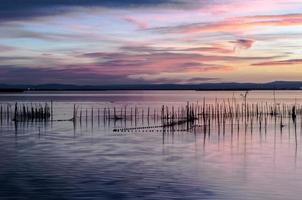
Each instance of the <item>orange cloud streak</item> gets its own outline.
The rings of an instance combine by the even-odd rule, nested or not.
[[[296,65],[302,65],[302,59],[291,59],[293,60],[288,60],[274,61],[264,62],[252,64],[254,66],[281,66]]]
[[[289,14],[287,15],[271,15],[255,16],[241,17],[233,18],[218,22],[210,23],[198,23],[173,27],[166,27],[161,30],[170,32],[181,33],[187,33],[210,32],[245,32],[254,29],[258,27],[269,26],[285,26],[302,25],[302,14]]]

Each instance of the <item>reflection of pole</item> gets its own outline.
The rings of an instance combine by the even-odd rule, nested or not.
[[[245,94],[241,94],[241,95],[244,99],[244,119],[245,127],[245,131],[246,133],[247,125],[247,99],[248,91],[246,91]]]
[[[206,139],[207,135],[204,129],[203,145],[203,149],[205,150],[206,144]],[[205,127],[205,126],[204,125],[204,127]]]
[[[16,120],[14,121],[15,131],[15,135],[19,134],[18,133],[18,124]]]
[[[273,91],[274,105],[274,115],[276,115],[276,99],[275,90]]]
[[[245,109],[245,117],[247,114],[247,99],[248,91],[246,91],[244,95]]]
[[[2,126],[3,114],[3,108],[1,104],[0,111],[0,120]]]
[[[276,134],[276,119],[275,117],[274,126],[274,144],[273,157],[273,161],[275,165],[276,159],[276,141],[277,143]],[[280,140],[282,144],[282,128],[281,130],[281,140]]]
[[[51,99],[51,121],[53,121],[53,101]]]
[[[18,110],[18,106],[16,101],[15,106],[14,119],[15,123],[17,120]]]
[[[297,136],[297,128],[296,123],[296,119],[297,118],[293,119],[294,126],[295,138],[295,164],[297,160],[297,149],[298,145]]]

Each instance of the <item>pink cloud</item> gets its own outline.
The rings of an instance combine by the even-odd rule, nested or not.
[[[289,60],[273,61],[263,62],[252,64],[254,66],[283,66],[298,65],[302,65],[302,59],[291,59],[293,60]]]
[[[157,30],[165,32],[184,33],[188,33],[213,32],[217,33],[217,32],[240,33],[244,33],[249,31],[260,27],[273,26],[279,27],[286,26],[302,25],[302,14],[289,14],[285,15],[262,15],[256,16],[240,17],[232,18],[221,21],[210,23],[197,23],[185,25],[170,27],[166,27],[158,28]]]
[[[250,63],[258,61],[269,60],[279,58],[277,57],[245,57],[220,55],[204,55],[196,53],[180,52],[175,53],[169,52],[156,52],[151,51],[147,52],[143,52],[112,53],[98,52],[85,54],[81,56],[90,58],[94,60],[92,64],[88,66],[91,69],[95,70],[96,73],[117,74],[122,75],[143,74],[172,73],[177,72],[181,73],[196,72],[207,72],[230,71],[235,69],[232,67],[239,63]]]
[[[245,15],[250,14],[271,11],[269,12],[278,11],[284,11],[284,10],[297,8],[297,6],[301,4],[301,0],[254,0],[244,1],[244,2],[240,0],[233,0],[226,3],[209,4],[200,8],[200,12],[206,12],[211,13],[214,15],[227,15],[225,16],[232,15],[230,16],[239,15]]]
[[[0,52],[4,52],[16,50],[16,48],[11,46],[4,45],[0,45]]]
[[[141,29],[145,29],[148,28],[148,23],[144,21],[140,20],[139,20],[136,18],[128,16],[129,17],[126,17],[123,19],[130,23],[135,25],[139,28]]]
[[[224,54],[228,54],[233,53],[233,50],[229,49],[225,47],[219,46],[221,45],[215,45],[215,44],[212,46],[207,46],[206,48],[206,46],[191,48],[184,49],[184,50],[189,51],[203,53],[213,53]]]

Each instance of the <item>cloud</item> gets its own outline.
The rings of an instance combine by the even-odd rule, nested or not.
[[[289,60],[272,61],[265,62],[255,63],[251,65],[253,66],[284,66],[297,65],[301,65],[302,63],[302,59],[291,59]]]
[[[117,74],[112,74],[96,72],[93,68],[89,69],[87,66],[83,67],[77,66],[65,66],[67,67],[62,69],[46,68],[40,68],[24,67],[9,65],[0,65],[0,83],[15,84],[43,84],[52,83],[71,84],[92,85],[102,85],[129,84],[138,84],[171,83],[184,83],[203,82],[219,80],[217,78],[197,77],[194,78],[181,76],[172,78],[167,74],[162,77],[161,73],[157,74],[135,74],[131,75]]]
[[[196,83],[207,82],[211,82],[220,80],[219,78],[211,77],[187,77],[181,74],[174,73],[174,74],[159,73],[157,74],[148,74],[130,75],[129,77],[135,80],[140,81],[147,81],[152,83],[163,84],[169,84],[173,83],[184,84]]]
[[[0,45],[0,52],[7,52],[16,50],[16,48],[11,46],[4,45]]]
[[[254,40],[246,39],[239,39],[235,41],[232,41],[230,42],[234,44],[234,51],[238,50],[239,49],[250,49],[253,45],[255,42]]]
[[[222,63],[231,62],[233,65],[237,62],[248,62],[266,60],[270,59],[279,58],[279,57],[270,56],[258,57],[250,57],[215,55],[206,55],[195,53],[156,52],[144,53],[138,53],[134,54],[119,52],[114,53],[98,52],[88,53],[81,55],[84,57],[94,58],[96,63],[105,71],[114,69],[125,70],[132,70],[138,73],[144,72],[148,71],[149,73],[154,72],[165,72],[178,70],[179,71],[184,71],[184,65],[187,65],[189,63],[200,63],[204,66],[208,66],[214,63],[219,62],[224,62]]]
[[[147,44],[141,44],[140,46],[136,45],[122,46],[112,50],[112,52],[94,51],[86,53],[74,53],[66,54],[59,52],[53,52],[53,54],[48,52],[36,54],[31,54],[31,56],[4,56],[0,57],[1,64],[9,73],[3,75],[2,79],[13,82],[19,80],[39,82],[56,82],[60,83],[69,81],[74,82],[74,81],[86,83],[98,83],[99,79],[109,80],[104,77],[119,77],[121,80],[113,79],[120,83],[127,83],[134,81],[132,77],[139,77],[143,74],[153,75],[164,74],[168,76],[176,72],[186,76],[190,74],[197,75],[206,78],[206,74],[216,74],[230,73],[243,63],[246,64],[270,60],[279,59],[282,57],[274,56],[239,56],[225,53],[229,53],[232,49],[227,49],[222,45],[216,44],[205,46],[188,48],[182,47],[154,47]],[[248,41],[238,40],[237,42],[246,47]],[[32,72],[32,77],[40,77],[31,81],[29,77]],[[9,71],[7,66],[12,66]],[[188,81],[192,76],[186,78]],[[161,75],[161,79],[166,78]],[[145,79],[147,82],[152,80]]]
[[[95,42],[95,40],[99,40],[106,39],[102,37],[102,36],[91,33],[68,33],[60,32],[56,33],[46,32],[40,32],[24,29],[24,27],[17,25],[12,25],[8,26],[3,26],[6,28],[0,29],[0,38],[3,39],[32,39],[45,40],[55,42],[60,40],[65,41],[74,41],[85,40],[85,42]]]
[[[31,60],[32,58],[33,57],[25,56],[0,56],[0,62],[12,61],[23,60],[21,61],[27,60]]]
[[[183,74],[181,76],[194,75],[206,76],[206,74],[216,74],[230,73],[236,70],[236,67],[241,66],[242,63],[246,64],[279,58],[274,56],[252,57],[233,56],[223,55],[205,55],[196,53],[180,52],[155,52],[149,51],[151,52],[132,53],[134,52],[119,52],[111,53],[101,52],[87,53],[80,56],[93,59],[93,63],[88,67],[94,69],[96,73],[117,74],[132,77],[138,77],[143,78],[147,76],[140,76],[145,73],[150,77],[156,76],[159,74],[164,74],[168,77],[175,72]],[[165,78],[161,76],[160,78]]]
[[[154,28],[148,30],[158,31],[164,33],[177,33],[181,34],[198,33],[214,32],[235,33],[244,33],[259,27],[274,26],[287,26],[302,25],[302,14],[288,14],[284,15],[263,15],[255,16],[241,17],[231,18],[221,21],[205,23],[198,23],[186,24],[177,26],[163,27]]]
[[[228,49],[224,47],[222,47],[218,45],[217,46],[213,45],[213,46],[204,47],[200,47],[190,48],[184,49],[184,51],[188,51],[204,53],[211,53],[228,54],[233,53],[233,50]]]
[[[152,7],[165,6],[178,7],[186,5],[190,5],[191,1],[187,2],[182,0],[123,0],[2,0],[0,8],[0,21],[6,21],[23,20],[38,17],[48,16],[52,16],[62,14],[69,12],[75,11],[74,7],[75,8],[81,7],[82,8],[94,8],[98,7],[103,8],[125,8],[148,7]]]
[[[130,45],[122,46],[120,49],[120,50],[129,52],[142,53],[151,53],[170,52],[186,52],[205,53],[211,53],[226,54],[233,53],[233,49],[229,49],[221,45],[216,44],[212,44],[212,45],[203,46],[187,48],[166,47],[154,47],[143,45]]]
[[[0,52],[4,55],[0,56],[1,65],[7,72],[5,80],[22,80],[22,72],[28,77],[27,81],[65,82],[69,81],[91,83],[99,83],[100,79],[108,81],[108,77],[117,82],[145,81],[193,81],[200,76],[202,80],[218,77],[224,77],[228,80],[244,79],[241,75],[251,69],[253,74],[260,73],[261,69],[256,67],[244,68],[248,66],[265,66],[272,65],[281,66],[301,64],[299,60],[285,60],[291,58],[299,58],[300,50],[294,46],[300,43],[300,28],[296,25],[302,25],[302,14],[285,14],[299,11],[300,7],[287,9],[279,11],[269,9],[271,4],[279,4],[278,8],[285,6],[286,0],[271,0],[265,1],[266,8],[262,7],[255,12],[240,0],[9,0],[2,0],[0,8],[0,38],[3,45],[0,45]],[[257,8],[262,1],[258,0],[251,0],[247,5],[257,2]],[[40,76],[35,80],[29,80],[30,73],[35,76]],[[277,15],[262,15],[266,13],[284,13]],[[265,77],[272,77],[271,72],[265,72]],[[238,53],[233,50],[251,50]],[[6,69],[4,65],[11,66],[11,70]],[[141,79],[133,79],[136,75]],[[257,75],[251,75],[250,80]]]
[[[291,9],[296,9],[301,5],[301,1],[299,0],[264,0],[266,1],[260,0],[252,0],[246,1],[238,0],[222,1],[223,3],[216,4],[214,5],[210,5],[203,7],[201,11],[204,12],[208,12],[213,14],[214,15],[234,15],[234,11],[238,16],[243,15],[247,15],[247,13],[266,13],[269,9],[269,12],[274,13],[278,13],[278,12]]]
[[[82,84],[80,85],[89,84],[96,85],[117,84],[136,84],[138,81],[128,78],[127,76],[110,74],[96,74],[93,70],[79,67],[80,68],[53,69],[55,68],[39,68],[25,67],[15,66],[9,65],[5,66],[1,65],[0,68],[0,83],[21,84],[39,84],[54,83],[77,84]]]
[[[218,81],[221,79],[217,78],[206,78],[200,77],[197,77],[189,79],[186,81],[190,83],[194,83],[199,82],[197,83],[203,82],[214,81]]]
[[[135,25],[136,26],[140,29],[146,29],[148,27],[148,23],[145,22],[132,17],[125,17],[124,19],[128,22]]]
[[[201,74],[211,72],[223,72],[233,70],[233,68],[227,65],[210,63],[219,60],[231,59],[232,61],[238,58],[233,57],[217,56],[206,56],[198,54],[186,53],[172,53],[166,52],[154,53],[137,53],[115,52],[111,53],[101,52],[84,53],[79,56],[75,55],[77,62],[72,62],[66,63],[66,59],[57,58],[51,55],[44,55],[44,57],[0,57],[2,64],[0,67],[0,82],[21,83],[21,82],[46,83],[52,82],[61,83],[73,83],[77,82],[83,84],[100,84],[101,81],[113,81],[120,84],[133,83],[138,81],[137,77],[143,74],[154,75],[165,73],[168,77],[161,77],[161,80],[169,78],[169,74],[177,72],[184,75],[192,73]],[[144,82],[151,83],[158,83],[151,80],[147,79]],[[186,80],[188,80],[193,77],[187,77]],[[25,63],[31,67],[24,66]],[[23,62],[16,62],[17,59]],[[31,77],[37,77],[34,79]],[[14,62],[9,61],[14,60]]]

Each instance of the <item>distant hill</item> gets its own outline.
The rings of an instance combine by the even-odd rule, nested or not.
[[[0,84],[0,92],[8,92],[10,91],[15,92],[27,90],[39,91],[64,90],[118,90],[297,90],[302,89],[302,81],[273,81],[275,82],[263,83],[237,83],[233,82],[227,83],[213,83],[191,84],[184,84],[186,85],[178,84],[152,84],[122,85],[83,85],[61,84],[50,84],[32,85],[24,84],[16,85],[4,84]]]

